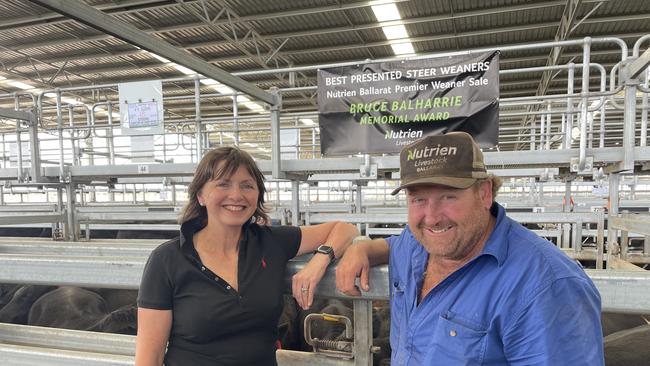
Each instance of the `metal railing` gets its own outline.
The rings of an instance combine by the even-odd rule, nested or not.
[[[0,324],[0,356],[11,364],[36,364],[45,366],[60,365],[133,365],[133,337],[87,332]],[[0,282],[13,283],[52,284],[97,287],[137,289],[146,258],[141,256],[135,257],[70,257],[66,255],[50,255],[42,252],[40,255],[0,254]],[[371,365],[370,357],[372,326],[370,300],[388,300],[388,269],[385,265],[371,268],[370,275],[371,290],[360,297],[354,298],[355,330],[354,352],[356,356],[355,360],[345,360],[330,358],[319,354],[278,351],[279,364],[284,366],[308,363],[316,365]],[[650,273],[594,270],[587,270],[587,274],[593,279],[601,294],[604,311],[643,313],[650,312]],[[350,298],[336,291],[334,269],[330,267],[316,290],[316,296],[338,298]],[[285,279],[289,289],[292,275],[305,266],[303,261],[290,261]]]

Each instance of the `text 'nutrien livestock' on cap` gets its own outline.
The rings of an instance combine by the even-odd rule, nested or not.
[[[403,148],[400,154],[400,169],[401,185],[390,194],[395,195],[402,189],[410,186],[422,184],[435,184],[464,189],[469,187],[479,179],[488,177],[480,148],[469,134],[464,132],[451,132],[444,135],[427,136]]]

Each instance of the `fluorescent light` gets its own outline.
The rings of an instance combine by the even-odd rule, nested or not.
[[[193,75],[197,74],[196,72],[188,68],[181,65],[174,64],[173,67],[177,69],[179,71],[186,75]]]
[[[401,16],[395,4],[393,3],[386,3],[388,4],[376,5],[371,6],[377,20],[381,22],[397,21],[398,24],[382,27],[383,32],[388,40],[403,40],[400,42],[390,42],[391,47],[395,55],[410,55],[415,54],[415,50],[410,42],[408,33],[404,25],[400,24]]]
[[[96,107],[95,110],[96,112],[101,113],[108,115],[108,111],[105,108],[101,107]],[[112,112],[112,117],[115,118],[120,118],[120,114],[116,112]]]
[[[223,94],[234,94],[235,92],[233,89],[228,87],[220,84],[218,85],[213,86],[213,90],[214,89],[220,93]]]
[[[83,103],[75,99],[67,97],[62,97],[61,100],[62,103],[66,103],[74,105],[80,104],[84,104]],[[44,96],[48,98],[56,98],[56,93],[52,92],[49,92],[44,94]]]
[[[382,22],[401,19],[398,9],[394,3],[390,3],[388,4],[371,6],[372,9],[378,21]]]
[[[67,103],[72,105],[83,104],[83,103],[75,99],[69,98],[63,98],[60,100],[64,103]]]
[[[236,94],[235,90],[212,79],[203,79],[200,81],[204,84],[209,86],[213,89],[222,94]],[[264,112],[263,106],[253,101],[248,97],[244,95],[237,95],[237,103],[242,105],[251,110],[255,112]],[[230,99],[234,99],[234,95],[229,95]]]
[[[212,79],[201,79],[200,81],[202,84],[210,86],[210,85],[214,85],[218,84],[218,82]]]
[[[200,82],[205,85],[209,86],[213,89],[222,94],[235,94],[235,90],[223,84],[212,79],[201,79]],[[237,100],[238,104],[241,104],[255,112],[264,112],[264,108],[260,104],[253,102],[247,97],[242,95],[238,95]],[[186,75],[196,75],[196,72],[188,68],[178,64],[172,63],[172,66],[182,73]],[[147,51],[150,55],[156,58],[161,61],[166,62],[171,62],[163,57]],[[230,98],[234,98],[231,95]]]
[[[264,107],[259,104],[255,102],[244,102],[243,105],[255,112],[264,112]]]
[[[211,88],[222,94],[234,94],[235,91],[231,88],[227,86],[220,83],[215,83],[217,84],[211,85]]]
[[[407,43],[392,43],[391,46],[395,55],[400,55],[415,54],[414,48],[410,42],[405,42]]]
[[[35,86],[31,85],[18,81],[6,81],[5,83],[12,86],[16,87],[20,89],[27,90],[35,88],[33,87]]]
[[[400,24],[401,25],[388,26],[382,27],[384,33],[387,39],[391,40],[398,39],[408,38],[409,36],[406,30],[405,26]]]
[[[581,134],[580,128],[576,127],[573,127],[571,130],[570,134],[572,142],[575,140],[577,140],[580,138]]]
[[[303,118],[298,120],[307,126],[312,126],[316,125],[316,124],[313,119]]]
[[[152,56],[160,61],[167,63],[171,62],[171,61],[161,56],[151,52],[147,51],[144,52],[146,52]]]

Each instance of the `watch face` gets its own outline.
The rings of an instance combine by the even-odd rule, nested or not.
[[[335,259],[335,255],[332,247],[326,245],[322,245],[317,248],[316,253],[319,253],[328,255],[330,257],[330,261],[332,261]]]
[[[319,253],[328,254],[332,253],[333,251],[333,250],[330,246],[322,245],[320,246],[319,246],[317,250]]]

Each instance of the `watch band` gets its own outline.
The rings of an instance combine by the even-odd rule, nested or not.
[[[320,245],[314,253],[315,254],[319,253],[328,255],[330,259],[330,263],[334,262],[336,258],[335,255],[333,248],[329,246],[325,245]]]

